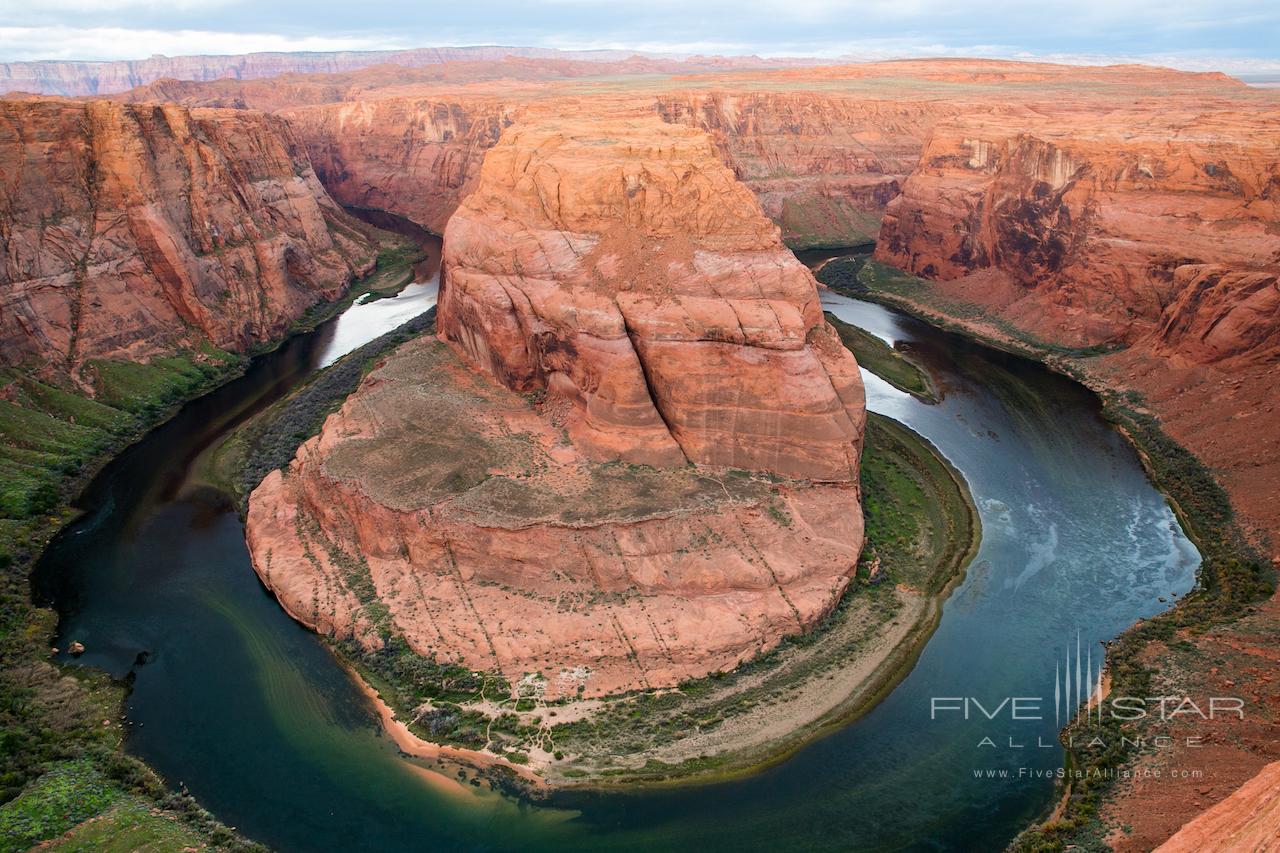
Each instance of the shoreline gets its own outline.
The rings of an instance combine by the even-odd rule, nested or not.
[[[546,790],[548,786],[545,779],[527,767],[515,764],[496,754],[485,750],[474,750],[428,741],[413,733],[409,726],[398,718],[395,711],[365,677],[343,657],[335,653],[335,658],[351,677],[377,713],[384,732],[404,756],[426,760],[447,760],[473,767],[482,772],[498,766],[513,773],[536,790]],[[431,769],[414,765],[454,787],[465,790],[465,786],[448,776]]]
[[[1089,353],[1056,352],[1051,344],[1042,344],[1002,331],[983,314],[972,320],[955,316],[928,302],[870,284],[860,278],[862,288],[837,288],[836,292],[893,308],[930,326],[1038,364],[1088,389],[1099,401],[1101,415],[1135,453],[1150,482],[1159,491],[1185,533],[1202,556],[1194,588],[1151,619],[1137,621],[1122,630],[1108,648],[1105,665],[1108,673],[1121,666],[1130,680],[1150,678],[1151,669],[1140,657],[1148,643],[1161,641],[1161,631],[1199,625],[1205,630],[1238,622],[1267,600],[1266,595],[1241,598],[1231,584],[1249,580],[1247,564],[1254,560],[1270,571],[1257,543],[1249,539],[1235,520],[1234,501],[1201,458],[1168,435],[1159,419],[1144,411],[1135,411],[1119,399],[1126,389],[1113,387],[1082,363]],[[1098,818],[1104,805],[1123,802],[1123,791],[1105,781],[1100,785],[1060,784],[1049,806],[1008,843],[1009,850],[1033,850],[1045,842],[1071,845],[1101,825]],[[1204,518],[1204,512],[1196,512],[1195,494],[1168,465],[1179,453],[1195,463],[1228,499],[1231,513],[1224,518]],[[1141,754],[1131,752],[1119,758],[1098,754],[1088,746],[1065,747],[1068,765],[1086,767],[1128,766],[1143,759]],[[1204,812],[1199,809],[1187,818],[1193,820]],[[921,279],[921,288],[934,283]],[[1059,734],[1065,736],[1071,729],[1070,725]]]
[[[706,740],[660,746],[633,756],[629,767],[584,772],[572,766],[572,757],[562,765],[545,750],[530,756],[530,764],[516,764],[495,753],[434,742],[418,735],[402,720],[359,666],[331,644],[330,649],[377,709],[385,732],[406,756],[431,760],[443,759],[465,765],[485,776],[497,767],[516,776],[518,795],[536,800],[554,791],[634,790],[705,785],[751,776],[790,758],[801,749],[844,728],[877,706],[912,670],[939,625],[946,600],[962,583],[982,541],[980,517],[964,476],[925,438],[901,423],[872,414],[896,441],[913,441],[942,467],[962,500],[969,534],[966,542],[952,536],[955,550],[944,554],[932,576],[937,584],[921,590],[902,584],[874,588],[854,579],[838,608],[870,608],[873,594],[892,595],[898,603],[892,618],[901,625],[871,622],[869,648],[841,662],[833,676],[829,667],[806,673],[789,683],[791,713],[802,718],[773,719],[774,710],[757,701],[742,716],[729,719]],[[834,613],[812,634],[812,645],[788,648],[773,673],[755,674],[748,661],[723,676],[747,681],[738,691],[728,688],[726,694],[737,698],[752,687],[751,680],[767,678],[789,665],[803,666],[834,646],[838,652],[863,623],[851,614],[841,619]],[[591,709],[633,708],[645,693],[588,702]],[[540,708],[560,713],[562,722],[574,720],[573,703]],[[710,674],[698,683],[712,683],[717,677]],[[657,693],[684,693],[678,688]]]

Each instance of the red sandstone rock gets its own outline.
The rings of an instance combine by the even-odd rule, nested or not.
[[[1182,265],[1175,270],[1175,289],[1178,295],[1162,314],[1160,326],[1154,335],[1151,348],[1155,353],[1172,359],[1202,364],[1214,364],[1244,359],[1259,362],[1274,362],[1280,353],[1280,267],[1279,263],[1268,268],[1236,269],[1213,265]]]
[[[904,185],[902,196],[889,205],[876,258],[928,278],[957,281],[948,290],[993,308],[1004,318],[1046,340],[1069,345],[1134,342],[1154,330],[1202,264],[1273,272],[1280,259],[1280,193],[1280,142],[1275,133],[1280,113],[1275,107],[1244,112],[1225,107],[1210,113],[1182,113],[1169,105],[1157,113],[1135,111],[1098,116],[1069,108],[1034,113],[1018,110],[944,123],[935,129],[918,169]],[[1242,296],[1226,294],[1246,279],[1233,275],[1221,280],[1215,298],[1220,305]],[[984,271],[1007,279],[1008,285],[992,288],[990,277],[970,288],[963,278]]]
[[[510,126],[487,154],[475,189],[449,221],[438,320],[443,343],[419,340],[391,356],[301,450],[287,472],[271,474],[251,496],[247,530],[254,566],[291,614],[317,630],[356,639],[370,649],[400,635],[416,652],[502,673],[510,680],[541,672],[546,696],[594,695],[671,685],[735,665],[816,624],[835,605],[852,575],[863,541],[857,468],[865,417],[858,365],[822,319],[814,280],[786,249],[752,195],[721,162],[709,136],[639,109],[602,116],[539,111]]]
[[[863,536],[857,485],[771,481],[688,467],[664,469],[590,463],[563,435],[549,406],[537,407],[465,366],[443,343],[420,338],[393,354],[302,449],[287,471],[271,473],[251,496],[246,531],[255,569],[291,615],[316,630],[379,648],[387,635],[401,635],[417,653],[501,673],[513,682],[530,673],[542,673],[547,698],[669,686],[735,665],[816,624],[837,602],[854,571]]]
[[[1280,850],[1280,762],[1273,762],[1228,797],[1183,826],[1176,834],[1157,849],[1157,853],[1227,853],[1231,851],[1250,851],[1254,853],[1275,853]]]
[[[436,233],[441,233],[457,205],[472,189],[486,150],[495,144],[518,108],[493,98],[443,98],[401,98],[333,104],[282,111],[283,116],[306,143],[311,162],[327,190],[343,204],[389,210],[410,219]]]
[[[47,101],[0,102],[0,234],[4,235],[0,272],[0,362],[64,372],[97,358],[144,359],[204,340],[238,351],[277,336],[312,303],[338,296],[353,273],[370,265],[375,251],[320,186],[299,144],[282,121],[256,112]]]
[[[735,174],[755,192],[766,214],[781,226],[784,240],[797,249],[815,245],[843,246],[876,240],[885,205],[899,193],[900,185],[916,166],[922,143],[940,116],[954,112],[955,106],[869,99],[822,92],[790,92],[715,91],[660,95],[656,100],[658,112],[668,121],[688,124],[709,131]]]
[[[751,194],[720,161],[711,140],[703,132],[669,124],[644,111],[595,119],[578,109],[572,115],[539,116],[509,128],[486,156],[478,186],[449,221],[445,239],[445,284],[439,304],[439,334],[475,365],[515,391],[543,388],[572,402],[571,437],[592,457],[670,466],[690,461],[831,481],[856,481],[864,418],[862,385],[855,362],[822,319],[814,279],[783,245]]]

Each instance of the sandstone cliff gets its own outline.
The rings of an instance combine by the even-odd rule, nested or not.
[[[1231,286],[1280,263],[1280,142],[1275,133],[1280,111],[1220,108],[1210,112],[1181,113],[1166,104],[1157,114],[1145,110],[1099,116],[1072,109],[1032,112],[1016,109],[943,123],[936,128],[916,172],[904,183],[902,196],[889,205],[876,258],[927,278],[954,282],[947,291],[986,305],[1016,325],[1050,341],[1067,345],[1130,344],[1162,324],[1165,312],[1206,264],[1236,270],[1229,276],[1215,275],[1218,303]],[[1174,334],[1185,318],[1167,331]]]
[[[784,240],[794,248],[852,245],[876,240],[886,204],[899,194],[900,185],[915,168],[923,142],[940,116],[954,112],[952,105],[860,98],[817,92],[755,92],[747,90],[686,93],[658,96],[656,107],[665,120],[697,126],[711,133],[729,166],[757,195],[767,215],[781,226]]]
[[[1157,849],[1156,853],[1226,853],[1230,851],[1250,851],[1254,853],[1275,853],[1280,850],[1280,762],[1273,762],[1227,798],[1186,824],[1171,838]]]
[[[875,240],[885,207],[914,167],[925,138],[940,116],[954,113],[954,106],[846,98],[810,93],[776,93],[749,91],[600,98],[595,109],[651,109],[667,121],[709,131],[725,163],[756,195],[768,216],[780,225],[790,246],[849,245]],[[474,185],[485,151],[496,143],[501,131],[541,96],[534,92],[503,94],[462,90],[426,95],[381,95],[352,90],[345,101],[317,82],[291,96],[307,106],[283,106],[280,111],[306,144],[318,175],[333,196],[346,204],[378,207],[396,212],[438,232]],[[223,87],[199,86],[193,100],[225,104],[274,105],[293,84],[281,83],[286,88],[241,100],[216,93]],[[545,108],[569,114],[578,99]]]
[[[320,179],[331,195],[343,204],[387,210],[407,218],[436,233],[441,233],[457,205],[472,189],[486,150],[494,145],[518,108],[497,98],[413,97],[339,103],[282,111],[282,115],[306,145],[309,157]]]
[[[47,100],[0,103],[0,362],[49,372],[73,371],[92,359],[144,359],[207,340],[222,348],[241,350],[281,334],[310,304],[338,296],[354,273],[372,264],[374,249],[320,186],[301,146],[281,120],[258,113]]]
[[[854,572],[863,538],[857,469],[865,417],[858,366],[823,321],[813,279],[785,248],[752,195],[721,162],[709,136],[641,110],[606,116],[538,114],[509,127],[485,157],[477,185],[448,224],[439,320],[441,342],[418,340],[390,357],[300,451],[288,470],[271,474],[251,496],[247,531],[255,568],[291,614],[312,627],[375,648],[399,636],[416,652],[503,673],[512,682],[532,676],[549,698],[661,687],[736,665],[819,621],[834,606]]]
[[[440,335],[476,366],[517,392],[545,389],[571,402],[570,435],[592,457],[667,466],[692,462],[762,470],[822,480],[857,481],[857,451],[864,421],[862,388],[855,364],[823,319],[812,275],[786,249],[750,193],[721,162],[708,135],[641,112],[598,120],[577,110],[512,126],[486,155],[478,186],[449,221],[445,237],[446,282],[439,305]]]

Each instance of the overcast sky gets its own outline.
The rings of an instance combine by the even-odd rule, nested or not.
[[[1280,72],[1280,0],[889,0],[451,0],[447,2],[282,0],[0,0],[0,60],[141,58],[152,54],[237,53],[267,50],[377,49],[445,45],[492,44],[570,48],[611,48],[688,53],[836,56],[870,59],[905,56],[966,55],[1045,58],[1072,61],[1130,59],[1191,68],[1214,68],[1236,72]]]

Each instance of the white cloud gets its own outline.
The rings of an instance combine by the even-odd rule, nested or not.
[[[167,14],[212,11],[242,4],[246,0],[41,0],[34,5],[26,0],[0,0],[0,18],[13,21],[37,13],[45,17],[60,14],[84,15],[134,13],[163,13]]]
[[[297,37],[271,33],[241,33],[195,30],[163,30],[98,27],[79,28],[63,26],[43,27],[0,27],[0,56],[9,61],[52,59],[96,60],[143,58],[157,53],[172,56],[202,54],[235,54],[276,51],[324,51],[395,49],[407,46],[394,37],[312,36]]]

